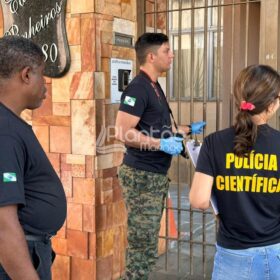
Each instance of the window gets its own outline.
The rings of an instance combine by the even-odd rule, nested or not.
[[[208,8],[205,8],[205,0],[195,0],[192,8],[192,0],[182,0],[181,9],[179,6],[180,0],[169,0],[170,10],[174,10],[170,14],[170,28],[169,32],[170,36],[170,42],[175,55],[170,75],[170,97],[178,99],[179,95],[181,100],[189,100],[192,96],[194,100],[200,100],[203,98],[204,84],[205,78],[207,82],[206,96],[208,100],[214,100],[216,96],[218,83],[217,84],[219,56],[221,58],[222,46],[222,32],[220,32],[218,26],[220,21],[220,31],[222,31],[222,8],[220,18],[218,18],[218,9],[215,5],[222,0],[208,0]],[[207,48],[204,47],[204,42],[205,36],[204,27],[205,16],[207,16]],[[204,74],[205,55],[207,58],[207,70]],[[192,33],[192,12],[194,17],[194,24],[193,29],[194,33]],[[193,80],[193,93],[191,86]],[[194,48],[192,48],[192,39]]]

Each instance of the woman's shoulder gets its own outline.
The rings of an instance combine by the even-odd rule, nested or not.
[[[230,127],[225,129],[219,130],[218,130],[209,134],[209,135],[204,138],[210,140],[219,139],[225,139],[234,137],[235,132],[233,127]]]
[[[274,134],[278,136],[280,136],[280,131],[274,128],[267,124],[263,124],[265,125],[260,125],[258,128],[259,132],[266,134],[266,133],[270,133]]]

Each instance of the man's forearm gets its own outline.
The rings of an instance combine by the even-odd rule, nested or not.
[[[1,264],[8,275],[14,280],[39,280],[37,273],[33,266],[25,239],[24,240],[24,235],[22,236],[18,234],[12,233],[3,233],[3,231],[0,235],[0,260]]]
[[[8,207],[0,207],[0,215],[6,215],[10,218],[0,218],[0,262],[4,269],[11,279],[16,280],[39,280],[39,276],[33,266],[30,256],[26,240],[25,239],[24,233],[18,220],[14,217],[13,210]]]
[[[159,150],[160,144],[160,139],[151,137],[147,135],[145,135],[139,131],[133,128],[131,129],[129,129],[122,137],[121,141],[125,143],[125,144],[129,146],[146,150]]]

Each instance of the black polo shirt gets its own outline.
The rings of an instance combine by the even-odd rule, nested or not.
[[[0,102],[0,206],[11,205],[18,204],[18,212],[19,220],[25,232],[37,234],[45,234],[43,233],[55,234],[59,228],[63,225],[66,215],[66,199],[62,184],[33,132],[32,127],[17,116]]]
[[[137,130],[140,131],[146,135],[156,138],[165,138],[170,137],[172,133],[171,122],[168,104],[159,83],[155,83],[156,89],[154,88],[150,79],[142,70],[131,82],[121,96],[121,102],[119,110],[135,116],[140,117],[140,120],[136,127]],[[153,151],[126,146],[127,150],[123,162],[127,165],[138,169],[157,173],[166,174],[170,166],[172,156],[161,151]]]

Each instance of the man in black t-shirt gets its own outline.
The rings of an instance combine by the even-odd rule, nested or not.
[[[168,70],[174,57],[169,45],[167,36],[161,33],[146,33],[138,38],[135,47],[137,57],[140,63],[140,73],[133,80],[122,94],[120,106],[116,122],[116,138],[125,143],[127,150],[124,156],[123,164],[119,171],[119,177],[127,207],[128,215],[128,245],[125,278],[130,280],[137,279],[146,280],[157,258],[158,235],[164,202],[169,186],[167,174],[173,155],[179,155],[182,150],[182,137],[173,137],[175,131],[172,127],[170,116],[170,109],[164,94],[157,80],[160,75]],[[201,133],[205,122],[199,122],[186,126],[179,127],[178,131],[183,135],[191,133]]]
[[[62,184],[33,132],[32,127],[20,118],[21,112],[26,109],[32,110],[38,108],[46,97],[45,80],[43,76],[44,68],[44,57],[40,48],[30,40],[17,36],[7,36],[0,39],[0,265],[0,279],[40,280],[51,280],[51,265],[55,255],[51,247],[50,238],[58,231],[65,221],[66,213],[66,199]]]

